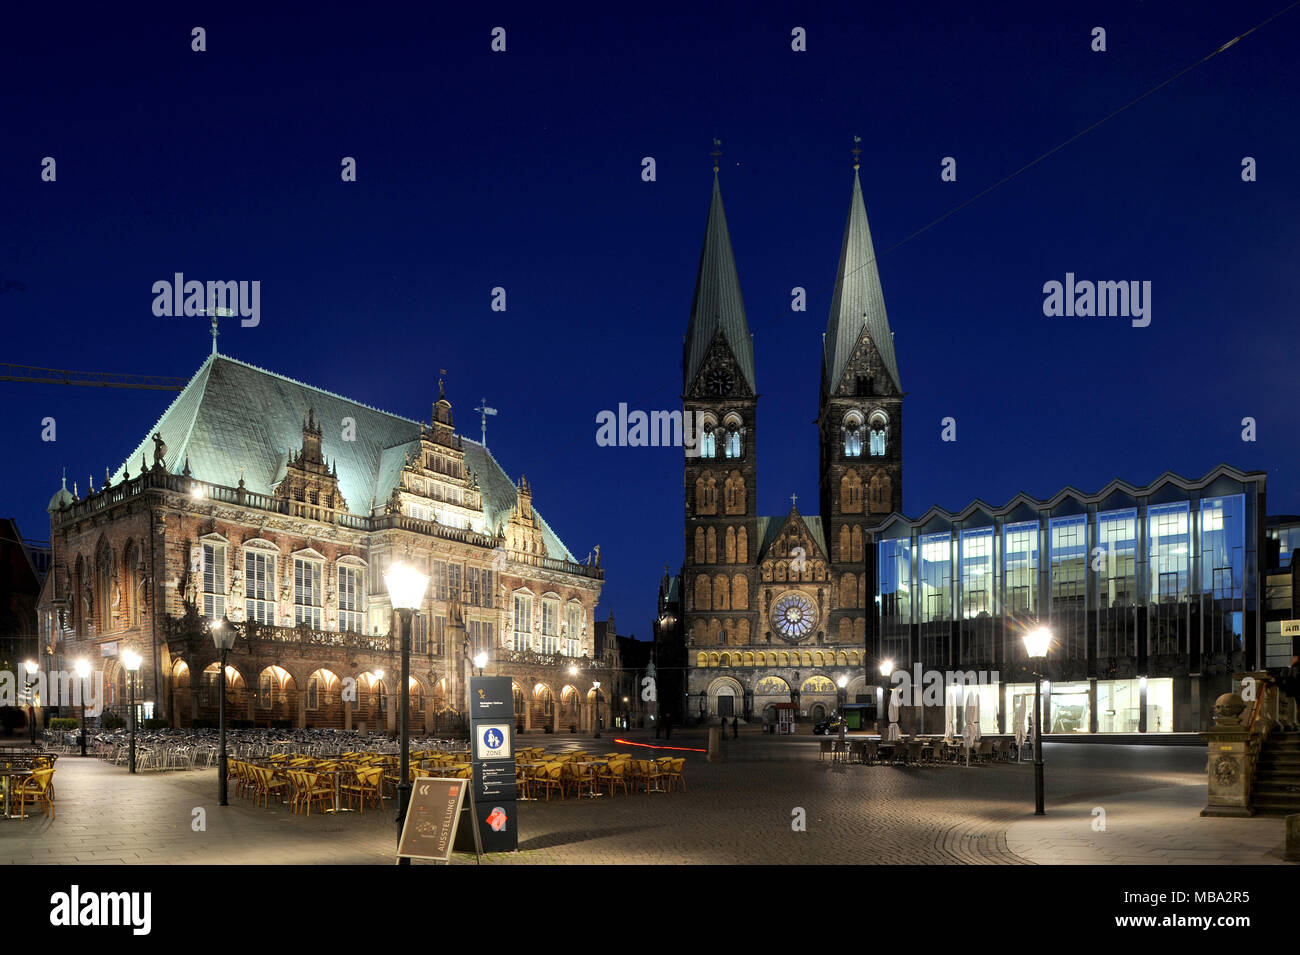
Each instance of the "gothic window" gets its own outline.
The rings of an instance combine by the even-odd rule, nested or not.
[[[851,574],[847,574],[842,577],[841,582],[840,605],[843,608],[854,608],[858,606],[857,581],[856,575]]]
[[[869,505],[871,513],[888,513],[891,508],[891,482],[888,474],[883,471],[878,471],[872,476],[869,487]]]
[[[703,528],[697,527],[695,531],[694,540],[694,561],[697,565],[705,563],[705,537]]]
[[[747,509],[747,501],[744,477],[739,471],[732,471],[726,479],[725,488],[726,514],[744,514]]]
[[[731,608],[735,610],[748,610],[748,578],[742,575],[738,575],[733,578]]]
[[[846,457],[854,458],[862,456],[862,422],[860,416],[856,413],[852,413],[845,418],[842,430],[844,441],[844,453]]]
[[[730,609],[729,594],[729,584],[726,576],[719,574],[714,578],[713,600],[714,604],[713,609],[722,610]]]
[[[851,469],[844,473],[840,482],[840,511],[847,514],[856,513],[862,513],[862,481],[857,471]]]
[[[706,532],[706,562],[711,564],[717,562],[717,550],[716,531],[714,527],[709,527]]]
[[[695,579],[694,609],[699,610],[706,610],[711,609],[711,600],[710,579],[707,574],[702,574]]]
[[[726,530],[725,541],[725,561],[728,563],[736,563],[736,535],[734,527],[728,526]]]
[[[726,422],[725,431],[725,457],[731,459],[740,459],[743,455],[743,441],[744,429],[738,419],[732,417]]]
[[[748,550],[747,529],[742,525],[738,530],[737,534],[736,557],[738,563],[748,563]]]
[[[716,480],[711,472],[706,472],[696,480],[696,514],[716,514]]]
[[[700,441],[700,456],[709,459],[716,458],[717,454],[717,440],[716,427],[711,421],[703,425],[703,429]]]
[[[862,562],[864,558],[862,528],[856,525],[852,529],[852,538],[851,555],[850,559],[854,562]]]
[[[840,562],[848,562],[851,560],[851,535],[849,525],[845,525],[841,527],[839,538]]]
[[[98,619],[97,627],[100,633],[107,633],[113,629],[114,601],[121,598],[115,593],[114,582],[113,555],[108,545],[103,545],[98,553],[96,571],[96,592]]]
[[[883,412],[877,411],[872,414],[870,422],[870,454],[874,457],[885,456],[889,430],[887,418]]]
[[[129,541],[124,550],[122,565],[121,598],[121,608],[127,628],[132,628],[141,623],[139,591],[141,572],[139,550],[134,541]]]

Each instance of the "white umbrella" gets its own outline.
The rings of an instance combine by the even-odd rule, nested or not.
[[[1026,735],[1025,720],[1026,716],[1025,697],[1021,695],[1016,697],[1014,709],[1014,731],[1018,757],[1020,760]]]
[[[953,703],[949,708],[947,724],[945,728],[945,743],[952,744],[956,735],[956,727],[957,715],[956,710],[957,704]]]
[[[972,710],[977,714],[977,703],[973,703],[969,693],[966,702],[965,724],[963,728],[963,746],[966,750],[967,765],[969,765],[971,751],[974,747],[977,737],[978,728],[976,721],[972,719]]]
[[[902,738],[898,723],[901,699],[901,687],[896,686],[891,689],[891,694],[888,709],[888,716],[890,723],[887,733],[887,739],[893,741]]]

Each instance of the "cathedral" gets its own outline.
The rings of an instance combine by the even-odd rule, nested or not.
[[[733,718],[772,721],[778,705],[795,703],[802,719],[822,719],[835,708],[840,692],[849,703],[868,692],[864,678],[868,603],[874,590],[866,575],[864,528],[902,510],[902,388],[855,160],[853,184],[821,362],[819,414],[819,514],[804,514],[794,505],[783,515],[761,516],[757,511],[759,392],[754,353],[715,166],[712,196],[683,353],[683,419],[698,422],[699,446],[685,457],[684,560],[680,580],[665,579],[660,589],[660,635],[669,620],[685,645],[685,682],[671,691],[688,718]]]

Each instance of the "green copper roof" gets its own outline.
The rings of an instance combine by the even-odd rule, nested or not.
[[[855,168],[850,210],[844,235],[824,348],[824,371],[827,392],[834,392],[864,329],[878,351],[896,389],[901,392],[901,384],[877,266],[858,174]]]
[[[684,390],[689,389],[719,329],[737,361],[751,392],[756,394],[752,338],[747,325],[743,300],[716,172],[688,328],[683,352]]]
[[[302,447],[302,423],[311,408],[322,430],[322,454],[337,470],[340,490],[351,513],[369,515],[372,501],[383,507],[399,477],[407,449],[418,448],[421,423],[386,412],[217,353],[206,361],[114,476],[114,484],[122,481],[124,468],[134,475],[153,463],[153,433],[159,432],[167,446],[166,470],[181,474],[187,461],[194,479],[234,488],[242,477],[248,492],[272,495],[289,455]],[[514,483],[487,449],[467,438],[463,440],[466,466],[478,475],[486,517],[472,529],[489,534],[508,519],[517,499]],[[550,557],[574,559],[543,518],[543,537]],[[355,440],[344,440],[345,429]]]

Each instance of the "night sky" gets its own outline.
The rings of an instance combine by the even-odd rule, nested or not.
[[[1156,2],[918,6],[912,3],[690,5],[607,4],[598,12],[540,13],[538,5],[421,5],[398,15],[364,3],[286,15],[216,4],[112,7],[86,12],[12,4],[0,34],[0,303],[5,361],[77,370],[192,376],[212,347],[206,318],[155,318],[151,284],[172,277],[261,280],[261,324],[223,323],[222,352],[406,417],[428,419],[442,367],[460,431],[477,439],[479,398],[498,408],[487,441],[512,478],[528,475],[538,508],[579,558],[600,542],[608,577],[598,616],[615,611],[620,630],[648,638],[658,577],[682,561],[682,458],[679,448],[598,448],[595,421],[600,410],[680,408],[681,355],[711,187],[711,138],[722,139],[721,184],[757,359],[759,513],[816,512],[818,364],[852,184],[851,137],[862,136],[862,182],[904,389],[905,511],[1077,489],[1093,493],[1115,477],[1146,484],[1167,469],[1198,478],[1219,462],[1268,471],[1269,512],[1300,513],[1295,420],[1300,189],[1300,11],[1297,7],[896,249],[911,234],[1284,8],[1288,1]],[[45,507],[65,466],[81,488],[119,466],[175,395],[0,382],[0,509],[34,539],[49,536]],[[1152,323],[1138,329],[1126,318],[1044,317],[1044,282],[1078,279],[1151,281]],[[791,312],[792,287],[808,289],[808,311]],[[941,418],[957,419],[957,442],[940,441]],[[356,157],[357,182],[340,181],[344,156]],[[940,181],[944,156],[956,157],[957,182]],[[191,51],[192,27],[205,27],[207,52]],[[57,181],[41,182],[43,157],[56,158]],[[1093,27],[1105,27],[1107,52],[1091,51]],[[792,52],[792,28],[806,29],[807,52]],[[40,440],[44,417],[57,419],[57,441]],[[506,53],[490,50],[495,26],[506,28]],[[1258,181],[1241,181],[1245,156],[1256,158]],[[507,289],[506,312],[490,310],[495,286]],[[642,182],[642,158],[655,158],[657,181]],[[1256,419],[1257,441],[1242,442],[1243,417]]]

